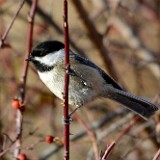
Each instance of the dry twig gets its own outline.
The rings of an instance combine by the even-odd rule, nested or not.
[[[35,12],[38,0],[33,0],[29,15],[28,20],[29,23],[28,30],[27,45],[25,57],[26,58],[28,57],[31,51],[32,43],[33,30],[34,20]],[[14,151],[14,156],[17,157],[21,150],[20,148],[21,146],[21,142],[23,126],[23,111],[22,111],[18,109],[17,112],[17,122],[16,126],[17,124],[16,130],[17,128],[16,135],[17,139],[16,143],[16,147]],[[25,89],[26,85],[27,76],[29,63],[26,61],[24,61],[23,71],[22,72],[22,76],[21,80],[19,97],[21,105],[22,104],[24,104],[26,91]]]

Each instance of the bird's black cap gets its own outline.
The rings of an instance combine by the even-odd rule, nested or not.
[[[43,42],[39,44],[32,50],[31,55],[31,56],[36,57],[42,57],[48,54],[53,52],[58,51],[64,48],[64,44],[58,41],[47,41]]]

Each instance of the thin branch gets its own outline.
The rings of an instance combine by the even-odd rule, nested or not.
[[[91,139],[92,139],[93,144],[93,148],[95,155],[95,159],[98,160],[99,155],[98,154],[98,148],[96,135],[92,129],[88,126],[84,120],[79,117],[75,112],[74,114],[74,118],[85,127],[86,131]]]
[[[40,6],[37,6],[37,14],[42,17],[45,21],[45,22],[49,23],[49,25],[53,27],[57,32],[58,33],[61,35],[63,35],[63,29],[62,31],[61,27],[59,27],[49,14],[44,11]],[[85,56],[85,55],[84,51],[80,48],[79,49],[79,45],[78,47],[77,45],[74,41],[73,39],[72,41],[72,37],[68,38],[70,39],[70,43],[73,48],[80,54],[84,56]],[[26,0],[26,4],[27,2],[30,6],[31,4],[31,0]]]
[[[116,144],[114,140],[107,148],[104,154],[101,159],[102,160],[106,160],[109,156],[115,145]]]
[[[64,88],[64,92],[63,96],[64,100],[64,160],[69,160],[70,155],[69,148],[69,141],[70,143],[69,138],[70,133],[69,131],[70,127],[70,123],[69,110],[68,98],[69,90],[69,66],[70,68],[69,59],[69,43],[68,26],[68,4],[67,0],[64,0],[64,23],[63,21],[64,29],[64,34],[65,50],[65,75]]]
[[[12,141],[12,142],[6,149],[1,152],[0,153],[0,158],[2,158],[7,152],[11,150],[12,146],[16,143],[18,136],[16,139]]]
[[[24,4],[25,0],[21,0],[21,3],[20,3],[18,8],[10,23],[9,24],[1,38],[0,43],[0,48],[1,48],[5,47],[5,43],[4,42],[7,37],[7,36],[13,25],[15,21],[15,20],[17,17]]]
[[[118,128],[121,127],[133,118],[133,114],[129,113],[131,114],[126,114],[125,116],[115,123],[114,123],[109,127],[107,128],[103,131],[102,131],[97,134],[98,136],[98,141],[101,141],[110,134]]]
[[[38,0],[33,0],[32,3],[32,4],[28,19],[29,24],[28,29],[27,46],[25,56],[25,58],[29,56],[31,49],[32,45],[33,29],[34,20],[35,12]],[[16,146],[14,153],[14,156],[17,157],[20,152],[22,134],[23,126],[23,112],[21,110],[17,110],[17,125],[16,123],[17,127],[16,126],[17,130],[16,133],[17,137]],[[24,65],[23,68],[21,81],[19,97],[21,105],[22,104],[24,103],[25,99],[26,89],[25,91],[27,76],[29,64],[27,61],[24,61]]]
[[[153,159],[154,160],[159,160],[160,156],[160,148],[155,155]]]
[[[120,116],[120,117],[126,114],[126,110],[122,109],[119,110],[106,115],[99,120],[96,121],[89,125],[89,129],[94,131],[95,130],[96,130],[111,122],[111,121]],[[59,151],[62,147],[62,144],[61,146],[57,145],[55,146],[54,146],[50,148],[45,151],[44,152],[40,157],[40,160],[44,160],[48,158],[52,155]],[[84,130],[80,132],[75,135],[74,135],[69,139],[73,142],[78,140],[84,137],[87,133],[87,132],[88,131]]]
[[[140,120],[141,120],[141,117],[137,116],[135,116],[131,121],[120,133],[111,144],[108,148],[107,146],[107,148],[102,158],[102,159],[102,160],[105,160],[109,158],[109,156],[118,142],[121,140],[124,135],[126,135],[135,124],[136,123]],[[103,159],[104,158],[105,156],[105,159]]]
[[[127,134],[136,123],[141,120],[141,117],[137,116],[135,116],[131,121],[130,123],[129,121],[129,123],[120,133],[116,138],[115,141],[117,143],[121,140],[123,136]]]

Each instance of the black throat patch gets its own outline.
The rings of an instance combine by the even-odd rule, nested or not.
[[[48,66],[35,60],[33,61],[32,61],[34,65],[39,72],[46,72],[51,70],[55,67],[53,66]]]

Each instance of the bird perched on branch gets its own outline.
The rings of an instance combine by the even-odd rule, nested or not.
[[[122,104],[139,115],[145,119],[149,118],[153,113],[159,109],[153,104],[137,96],[132,95],[124,90],[107,74],[99,67],[91,61],[76,54],[70,50],[69,52],[70,60],[69,77],[70,75],[69,92],[69,104],[70,104],[76,107],[74,111],[82,106],[86,103],[89,102],[98,97],[102,97],[111,99],[118,102]],[[32,51],[30,55],[26,60],[32,62],[37,70],[39,76],[42,81],[49,89],[54,94],[61,99],[63,99],[64,83],[65,68],[64,65],[65,57],[64,44],[58,41],[46,41],[37,45]]]

